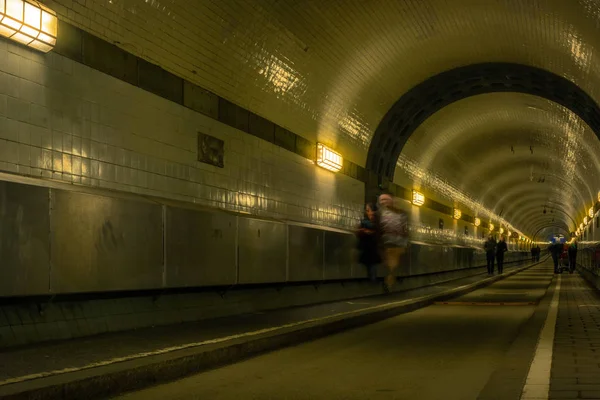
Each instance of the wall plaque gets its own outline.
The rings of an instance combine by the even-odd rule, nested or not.
[[[222,168],[224,167],[224,141],[209,135],[201,133],[198,133],[198,161]]]

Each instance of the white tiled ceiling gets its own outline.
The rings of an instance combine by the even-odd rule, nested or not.
[[[382,116],[403,93],[428,77],[451,68],[481,62],[513,62],[543,68],[572,80],[595,99],[600,100],[600,60],[596,50],[600,42],[600,0],[306,0],[302,1],[256,0],[46,0],[62,18],[81,27],[312,140],[320,140],[337,148],[349,159],[364,166],[369,141]],[[595,138],[580,122],[561,107],[526,97],[496,96],[481,102],[466,99],[438,117],[442,127],[431,121],[427,126],[441,129],[426,141],[414,135],[402,157],[418,158],[436,174],[498,212],[519,214],[510,207],[523,193],[503,196],[533,169],[537,175],[548,166],[546,183],[522,189],[564,202],[571,216],[579,218],[595,197],[598,161],[591,155],[582,165],[579,159],[598,144]],[[529,160],[505,148],[512,143],[524,153],[532,142],[537,150]],[[508,177],[493,187],[488,184],[495,171]],[[531,207],[541,201],[531,196]],[[533,228],[539,222],[527,222]],[[531,103],[541,110],[528,108]]]
[[[593,205],[600,185],[600,143],[589,127],[570,111],[550,101],[529,95],[509,93],[497,93],[471,97],[454,103],[435,114],[420,126],[404,148],[399,167],[414,184],[426,187],[451,199],[456,199],[455,191],[471,194],[475,201],[486,206],[526,232],[536,231],[544,222],[565,221],[570,229],[575,230],[574,223],[569,217],[579,221],[583,219],[586,210]],[[418,165],[423,171],[434,171],[443,177],[442,182],[432,182],[427,174],[416,174],[412,165]],[[543,214],[544,205],[548,212]]]

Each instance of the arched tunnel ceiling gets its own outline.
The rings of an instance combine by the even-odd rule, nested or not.
[[[373,134],[390,108],[413,87],[443,72],[480,63],[508,63],[539,68],[575,84],[594,102],[600,102],[600,0],[401,0],[307,0],[294,2],[274,0],[240,1],[205,0],[176,2],[123,2],[89,2],[72,16],[72,0],[46,0],[63,18],[114,43],[311,140],[319,140],[336,148],[348,159],[364,166]],[[429,170],[511,221],[518,219],[547,199],[564,204],[565,213],[573,213],[578,222],[595,197],[598,168],[598,141],[576,115],[552,102],[523,95],[497,94],[460,101],[435,114],[409,139],[399,165],[414,157]],[[96,29],[88,20],[99,11],[111,17],[111,29]],[[522,224],[533,229],[543,220],[534,214]],[[147,27],[150,20],[157,28],[148,35]],[[526,204],[511,208],[518,198]],[[531,144],[535,154],[526,155]],[[444,133],[434,136],[434,127]],[[545,183],[534,182],[541,175]]]
[[[270,0],[240,1],[205,0],[174,2],[99,2],[93,7],[87,3],[83,11],[72,9],[73,0],[45,0],[47,4],[56,8],[61,17],[170,70],[309,139],[323,141],[334,146],[352,161],[365,166],[367,148],[377,126],[390,107],[404,94],[419,83],[441,72],[472,64],[498,62],[521,64],[541,68],[572,81],[597,101],[600,97],[599,58],[595,49],[599,46],[600,0],[452,0],[320,0],[288,1]],[[111,16],[111,29],[94,29],[95,24],[85,22],[97,13]],[[148,32],[149,20],[157,27]]]
[[[585,211],[595,203],[597,191],[600,187],[600,142],[587,124],[566,108],[540,97],[516,93],[492,93],[466,98],[445,107],[426,120],[414,133],[406,143],[398,165],[410,177],[416,176],[409,166],[417,164],[422,169],[434,173],[448,185],[457,189],[496,213],[527,234],[532,235],[542,221],[552,222],[549,213],[543,214],[544,206],[548,211],[556,209],[553,219],[573,231],[585,215]],[[420,178],[410,178],[418,185],[429,186],[425,175]],[[446,189],[441,185],[430,190],[443,194]]]

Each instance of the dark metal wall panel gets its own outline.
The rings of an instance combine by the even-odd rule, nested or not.
[[[50,267],[49,250],[50,246],[49,239],[50,224],[49,219],[49,197],[47,188],[38,187],[14,183],[0,182],[0,296],[16,296],[40,294],[47,293],[49,288],[49,275]]]
[[[182,208],[168,207],[166,215],[166,287],[177,287],[235,284],[237,271],[236,260],[236,235],[237,225],[236,216],[224,213],[192,210]]]
[[[286,239],[286,226],[281,223],[260,220],[248,218],[239,218],[238,240],[239,246],[239,268],[238,283],[259,283],[282,282],[286,280]]]
[[[356,240],[354,235],[328,231],[324,231],[324,279],[347,279],[353,277],[353,264],[355,257]],[[363,271],[357,276],[366,277],[366,270],[364,267],[359,271]]]
[[[324,279],[323,270],[323,230],[316,229],[293,225],[288,225],[288,231],[289,261],[289,273],[288,277],[289,281],[315,281]]]
[[[56,190],[52,190],[51,230],[52,260],[52,291],[58,293],[157,288],[162,286],[163,256],[162,206],[144,202]]]
[[[435,246],[431,246],[418,244],[410,244],[409,249],[410,265],[409,274],[423,274],[441,271],[447,269],[451,269],[452,261],[454,255],[451,248]]]

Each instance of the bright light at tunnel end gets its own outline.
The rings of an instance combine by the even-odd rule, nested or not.
[[[56,13],[38,2],[33,0],[0,0],[0,35],[42,52],[48,52],[53,49],[56,43],[57,33],[57,20]]]
[[[316,161],[317,165],[325,169],[335,172],[337,172],[341,170],[343,166],[343,157],[338,153],[326,146],[320,143],[317,143],[317,152]]]
[[[421,206],[424,204],[425,198],[423,194],[415,190],[413,190],[412,193],[412,204],[419,206]]]

